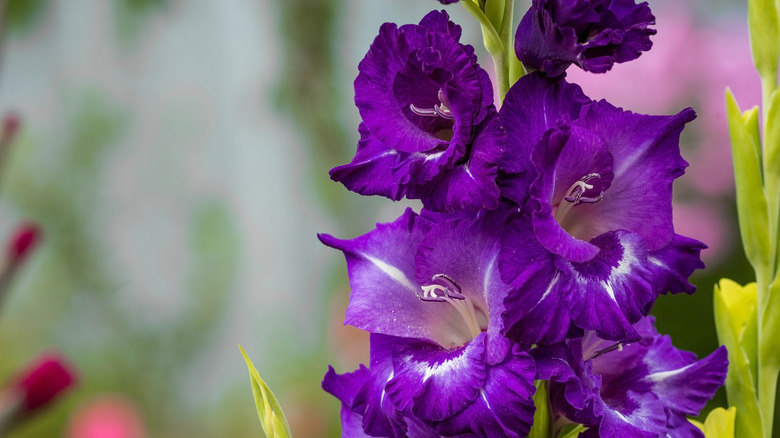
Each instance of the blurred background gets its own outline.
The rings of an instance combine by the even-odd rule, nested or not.
[[[329,168],[349,161],[356,147],[359,116],[352,103],[352,85],[359,63],[383,21],[414,23],[439,4],[433,0],[76,0],[4,0],[0,62],[0,112],[16,111],[23,127],[5,157],[0,174],[0,236],[9,236],[20,221],[33,221],[42,228],[41,241],[4,294],[0,317],[0,379],[10,376],[43,352],[59,350],[78,371],[78,385],[42,414],[18,428],[12,437],[262,437],[239,341],[283,404],[295,437],[339,436],[339,403],[319,388],[329,363],[342,373],[368,359],[367,335],[342,323],[349,295],[343,256],[317,242],[318,231],[348,238],[369,231],[375,222],[393,220],[407,204],[357,196],[328,179]],[[683,155],[692,165],[676,186],[675,217],[677,232],[703,240],[711,247],[702,254],[709,268],[693,276],[700,290],[693,296],[662,296],[654,308],[659,331],[672,335],[676,346],[704,356],[716,348],[711,306],[713,283],[725,276],[745,284],[752,276],[738,240],[728,140],[723,104],[725,87],[730,85],[743,109],[759,103],[759,83],[749,56],[744,0],[650,0],[658,28],[653,50],[601,77],[571,71],[569,79],[582,85],[588,95],[638,112],[671,114],[692,105],[700,116],[683,133]],[[492,69],[476,24],[458,4],[446,9],[465,30],[462,41],[476,46],[485,69]],[[726,405],[722,393],[713,404]]]

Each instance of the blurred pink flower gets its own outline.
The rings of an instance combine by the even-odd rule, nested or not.
[[[66,438],[143,438],[147,436],[141,415],[135,405],[124,397],[112,395],[107,395],[93,399],[77,411],[72,418],[66,434]]]

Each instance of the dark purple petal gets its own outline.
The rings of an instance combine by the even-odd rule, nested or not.
[[[504,301],[505,309],[502,315],[505,333],[510,338],[518,342],[528,344],[541,343],[553,343],[563,340],[569,332],[571,324],[569,297],[570,285],[568,275],[558,269],[554,256],[536,242],[528,217],[518,215],[504,228],[499,259],[499,267],[503,280],[511,285],[512,289]]]
[[[386,387],[387,394],[399,410],[426,421],[441,421],[465,409],[476,399],[485,381],[486,365],[483,358],[485,351],[485,335],[480,335],[462,348],[447,350],[435,344],[421,341],[398,339],[394,357],[394,374]]]
[[[601,338],[620,341],[637,340],[640,336],[631,326],[649,311],[649,306],[654,300],[656,296],[651,284],[645,279],[651,277],[647,268],[647,254],[644,242],[639,235],[622,231],[604,233],[590,242],[600,250],[592,260],[582,263],[570,263],[570,274],[572,278],[571,299],[571,314],[576,325],[581,328],[595,331]]]
[[[549,395],[551,405],[554,411],[574,421],[588,425],[597,425],[602,408],[599,392],[601,381],[600,377],[593,374],[591,362],[583,360],[583,353],[581,343],[578,339],[546,346],[539,346],[531,351],[536,364],[536,380],[550,380]]]
[[[475,129],[475,135],[468,159],[457,164],[451,169],[442,173],[440,179],[434,184],[409,187],[406,196],[415,199],[422,199],[424,204],[428,208],[439,211],[493,209],[497,207],[499,195],[499,188],[496,182],[497,174],[497,163],[502,155],[506,136],[494,111]]]
[[[357,152],[351,163],[333,168],[330,172],[331,179],[342,183],[349,190],[366,195],[381,195],[396,201],[404,197],[398,185],[394,183],[393,169],[397,167],[403,159],[403,155],[396,150],[388,148],[371,134],[362,122],[359,127],[361,138],[358,144]]]
[[[603,73],[611,69],[614,63],[621,63],[635,59],[653,46],[649,37],[657,32],[647,27],[655,23],[655,19],[646,3],[637,4],[632,0],[533,0],[531,7],[521,20],[515,36],[515,50],[518,57],[527,68],[543,71],[551,77],[562,75],[572,62],[588,72]]]
[[[359,73],[355,81],[355,102],[362,116],[361,140],[355,157],[350,164],[334,168],[330,175],[333,179],[344,183],[347,188],[365,195],[381,195],[396,200],[405,196],[423,200],[428,208],[449,211],[464,208],[494,208],[498,197],[495,162],[503,147],[503,134],[498,123],[483,122],[495,109],[492,103],[492,87],[488,74],[478,66],[473,47],[458,43],[462,29],[450,21],[445,11],[433,11],[424,17],[418,25],[397,26],[387,22],[382,28],[359,67]]]
[[[368,369],[361,365],[356,371],[340,375],[336,373],[334,369],[330,367],[324,378],[322,385],[323,389],[337,398],[342,402],[341,414],[342,432],[342,437],[357,438],[369,437],[363,430],[362,425],[362,416],[352,410],[355,396],[367,383],[369,378],[369,373]]]
[[[591,101],[583,93],[579,86],[560,80],[550,80],[537,72],[521,77],[508,91],[499,115],[507,135],[506,151],[500,163],[500,170],[507,175],[501,180],[502,195],[518,203],[522,203],[527,193],[527,185],[535,174],[535,169],[531,162],[531,153],[546,131],[557,126],[559,122],[573,120],[580,114],[581,107]],[[519,178],[519,183],[513,184]]]
[[[442,4],[452,4],[457,2],[460,0],[437,0]]]
[[[694,239],[675,234],[670,244],[661,249],[649,252],[648,257],[649,265],[654,277],[653,283],[660,294],[669,292],[676,293],[685,292],[692,295],[697,288],[687,280],[694,270],[705,268],[704,264],[700,258],[701,250],[706,248],[705,244]]]
[[[528,434],[533,421],[534,409],[532,397],[536,389],[533,384],[535,367],[532,358],[525,352],[514,351],[506,357],[504,362],[488,368],[485,383],[480,395],[468,408],[451,418],[436,424],[436,431],[445,436],[458,436],[462,434],[470,436],[491,437],[499,436],[514,437],[522,437]]]

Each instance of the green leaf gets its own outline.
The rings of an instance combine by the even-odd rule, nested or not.
[[[581,432],[583,432],[588,429],[584,425],[580,424],[571,425],[564,427],[558,436],[558,438],[577,438]]]
[[[547,438],[551,436],[552,424],[552,417],[548,398],[547,381],[541,380],[535,381],[536,392],[533,398],[536,407],[533,424],[529,434],[527,438]]]
[[[735,438],[735,425],[736,407],[731,407],[727,410],[720,408],[716,408],[709,413],[704,424],[694,420],[689,420],[703,432],[706,438]]]
[[[741,235],[746,256],[758,274],[768,265],[769,255],[769,238],[767,204],[762,182],[762,167],[760,157],[760,144],[756,144],[755,121],[757,115],[753,114],[754,109],[747,112],[744,118],[731,91],[727,89],[726,96],[726,108],[732,151],[736,188],[737,206]]]
[[[271,390],[261,378],[257,370],[241,345],[239,343],[239,347],[248,367],[255,402],[262,428],[268,438],[291,438],[291,433],[286,418],[278,401]]]
[[[485,7],[485,14],[490,22],[491,22],[499,35],[502,33],[505,6],[506,6],[505,0],[491,0],[486,2]]]
[[[728,349],[729,368],[725,384],[730,405],[737,408],[736,437],[762,437],[762,418],[756,392],[757,362],[757,288],[754,282],[743,287],[730,279],[723,279],[715,286],[714,299],[715,322],[719,341]]]
[[[780,28],[778,24],[778,12],[776,0],[748,0],[748,20],[751,50],[755,66],[763,80],[769,80],[776,84],[778,69],[778,62],[780,58]]]

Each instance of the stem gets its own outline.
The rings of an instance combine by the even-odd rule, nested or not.
[[[780,245],[778,239],[780,231],[780,182],[776,171],[777,163],[771,163],[775,154],[767,152],[767,148],[776,147],[768,142],[769,126],[771,122],[768,117],[774,91],[777,87],[776,71],[771,75],[761,74],[762,94],[762,143],[761,160],[764,179],[764,193],[766,197],[769,241],[769,258],[766,265],[755,270],[757,281],[757,315],[758,320],[757,359],[757,395],[761,413],[764,438],[772,438],[778,376],[778,354],[774,340],[777,335],[776,330],[777,315],[769,315],[768,310],[776,309],[772,297],[780,292],[777,274],[778,252],[780,252]]]

